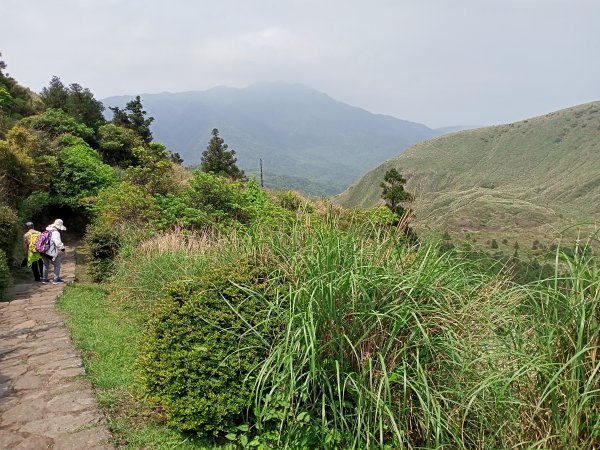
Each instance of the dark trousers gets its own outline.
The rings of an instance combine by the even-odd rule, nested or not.
[[[41,257],[40,259],[32,263],[32,266],[31,266],[35,281],[40,281],[42,276],[43,270],[43,263]]]

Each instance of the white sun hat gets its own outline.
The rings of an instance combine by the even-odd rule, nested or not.
[[[64,231],[67,229],[63,224],[63,220],[61,219],[56,219],[52,225],[53,226],[58,229]]]

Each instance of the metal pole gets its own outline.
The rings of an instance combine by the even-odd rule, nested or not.
[[[262,158],[260,158],[260,174],[261,184],[261,188],[264,188],[263,171]]]

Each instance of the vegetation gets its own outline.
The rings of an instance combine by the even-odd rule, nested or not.
[[[12,263],[12,254],[17,242],[17,232],[18,228],[17,221],[17,215],[13,209],[4,205],[0,205],[0,228],[2,231],[0,234],[0,250],[3,250],[4,261],[8,263]]]
[[[206,150],[202,153],[201,164],[201,170],[221,176],[229,177],[233,179],[240,179],[244,177],[244,172],[239,169],[236,164],[235,151],[229,150],[227,145],[219,135],[219,131],[216,128],[212,130],[212,137]]]
[[[394,213],[399,216],[403,216],[406,212],[405,208],[401,205],[404,203],[414,201],[414,196],[405,190],[406,179],[393,167],[384,174],[383,182],[379,184],[382,189],[381,197],[384,201],[387,207]]]
[[[9,276],[9,269],[6,260],[6,254],[4,250],[0,248],[0,301],[4,300],[4,294],[6,289],[9,284],[10,279]]]
[[[413,197],[403,188],[406,180],[395,168],[386,172],[382,189],[387,205],[367,210],[346,210],[322,201],[310,201],[294,192],[265,192],[255,180],[246,181],[216,129],[206,152],[217,150],[200,171],[185,172],[162,144],[152,141],[150,124],[139,97],[122,108],[114,107],[112,124],[89,119],[100,108],[90,92],[73,84],[66,89],[56,77],[42,94],[46,109],[16,120],[0,142],[1,189],[7,193],[0,206],[0,295],[7,284],[6,268],[18,238],[18,220],[57,207],[87,221],[86,250],[88,275],[78,271],[79,283],[68,287],[60,302],[82,353],[119,448],[292,448],[349,449],[596,448],[600,443],[600,321],[600,271],[592,246],[597,237],[552,249],[553,261],[529,261],[527,267],[515,256],[529,247],[499,235],[488,239],[485,253],[478,249],[476,233],[469,232],[468,243],[454,242],[448,230],[439,242],[405,239],[397,216],[405,211],[401,203]],[[481,189],[495,190],[505,186],[496,179]],[[544,243],[537,240],[534,251],[549,253]]]
[[[335,202],[346,207],[372,207],[380,202],[380,181],[388,170],[401,167],[409,190],[416,193],[414,227],[419,231],[446,229],[456,236],[464,236],[468,233],[478,236],[483,243],[492,238],[514,241],[518,239],[522,245],[521,254],[537,239],[549,245],[559,230],[568,227],[573,223],[594,222],[600,217],[600,157],[600,142],[597,137],[600,126],[600,103],[595,102],[563,110],[521,122],[454,133],[417,144],[404,153],[389,160],[366,174],[346,191],[335,198]]]

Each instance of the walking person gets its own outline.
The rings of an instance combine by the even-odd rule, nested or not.
[[[42,281],[43,265],[41,255],[32,248],[32,244],[40,233],[39,231],[35,230],[33,222],[27,222],[26,226],[28,230],[23,236],[23,241],[24,259],[22,267],[27,266],[31,267],[34,278],[36,282]]]
[[[64,283],[64,280],[60,277],[61,265],[61,260],[65,250],[65,247],[61,239],[60,231],[65,231],[66,229],[61,219],[56,219],[53,224],[52,224],[45,228],[52,233],[50,241],[50,245],[46,253],[42,254],[43,268],[43,274],[42,283],[49,283],[49,274],[50,264],[53,264],[54,277],[52,283],[57,284]]]

